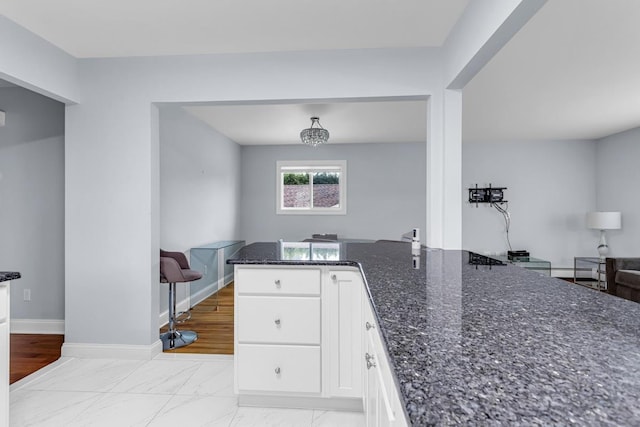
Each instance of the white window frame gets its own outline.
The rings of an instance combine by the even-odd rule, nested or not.
[[[286,161],[276,161],[276,213],[279,215],[347,215],[347,160],[288,160]],[[283,208],[284,196],[283,180],[282,177],[283,171],[298,173],[323,171],[324,170],[339,170],[340,175],[339,186],[340,195],[339,198],[339,208],[326,207],[322,208],[313,207],[307,208]],[[313,200],[313,192],[310,199]],[[310,187],[313,189],[312,182]]]

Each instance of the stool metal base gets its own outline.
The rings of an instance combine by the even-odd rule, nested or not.
[[[160,335],[160,339],[163,345],[163,350],[168,350],[183,347],[191,344],[196,341],[198,337],[196,332],[192,331],[180,331],[176,330],[172,332],[166,332]]]

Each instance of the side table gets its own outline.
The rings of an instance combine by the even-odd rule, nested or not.
[[[574,257],[574,283],[599,290],[607,290],[606,275],[606,265],[605,258],[593,257]],[[589,275],[580,274],[588,271]]]
[[[551,275],[551,262],[546,260],[530,257],[526,260],[520,259],[516,259],[510,260],[507,256],[503,255],[497,256],[492,256],[492,258],[497,259],[503,262],[511,264],[530,270],[536,271],[542,274],[549,276]]]
[[[234,254],[245,245],[245,241],[240,240],[220,241],[197,247],[190,248],[190,264],[192,269],[203,273],[203,278],[190,283],[190,299],[192,307],[212,295],[216,294],[216,304],[215,311],[218,311],[218,292],[233,280],[233,265],[226,264],[226,260]]]

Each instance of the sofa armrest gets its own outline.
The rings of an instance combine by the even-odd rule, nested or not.
[[[617,285],[615,278],[618,270],[640,270],[640,257],[627,257],[625,258],[606,258],[606,270],[607,292],[616,296]]]

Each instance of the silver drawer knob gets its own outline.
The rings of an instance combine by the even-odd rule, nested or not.
[[[280,279],[276,279],[275,282],[276,287],[280,288],[281,287],[281,283]]]
[[[372,325],[370,322],[366,322],[365,325],[367,331],[371,329],[374,329],[373,323]]]
[[[275,370],[275,374],[278,375],[282,372],[281,371],[280,367],[276,367]]]
[[[367,369],[371,369],[372,367],[376,367],[374,356],[368,353],[366,353],[365,356],[366,361]]]
[[[276,320],[274,321],[277,326],[280,326],[281,325],[281,321],[278,317],[278,319],[274,319]]]
[[[336,274],[332,274],[331,276],[331,280],[333,281],[337,281],[337,276]]]

